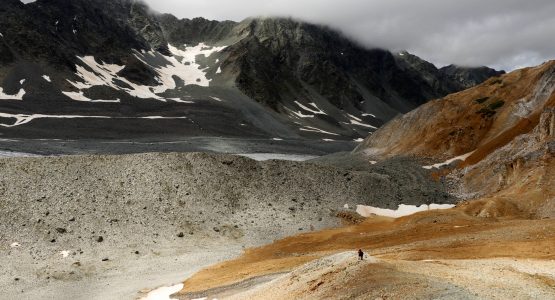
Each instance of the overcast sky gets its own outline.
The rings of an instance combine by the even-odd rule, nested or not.
[[[364,0],[146,0],[152,8],[160,12],[168,12],[180,17],[190,18],[200,16],[210,19],[239,21],[250,16],[289,16],[317,23],[325,24],[340,30],[366,45],[385,48],[395,51],[405,49],[440,66],[452,63],[463,65],[487,65],[508,70],[524,66],[536,65],[546,60],[555,58],[555,1],[551,0]]]
[[[537,65],[549,59],[555,59],[555,43],[552,39],[555,35],[555,1],[551,0],[144,0],[156,11],[170,13],[182,18],[191,18],[200,16],[208,19],[240,21],[250,16],[288,16],[333,27],[367,46],[385,48],[393,51],[406,50],[440,66],[452,63],[465,66],[487,65],[499,69],[511,70],[520,67]]]

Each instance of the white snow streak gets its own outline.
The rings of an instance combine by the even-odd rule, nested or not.
[[[363,113],[362,116],[367,117],[365,116],[370,116],[375,118],[377,117],[373,114],[367,113]]]
[[[89,102],[108,103],[119,103],[121,99],[111,100],[93,100],[85,96],[83,92],[79,91],[80,92],[62,92],[63,94],[76,101]]]
[[[339,136],[339,134],[329,132],[325,131],[324,130],[309,126],[304,126],[306,127],[300,128],[301,131],[314,132],[326,134],[330,135]]]
[[[210,57],[214,52],[219,52],[226,48],[226,46],[218,47],[210,47],[200,42],[197,46],[191,47],[186,47],[183,51],[169,44],[168,47],[173,56],[182,57],[181,63],[172,57],[175,62],[172,62],[174,67],[172,74],[177,76],[184,80],[186,84],[194,84],[202,86],[209,86],[210,80],[206,76],[206,71],[199,68],[201,67],[197,62],[196,57],[201,56]]]
[[[3,88],[0,87],[0,100],[23,100],[23,96],[27,93],[26,92],[24,89],[20,89],[18,93],[14,95],[5,94],[3,91]]]
[[[43,75],[42,78],[48,82],[52,82],[50,77],[46,75]]]
[[[178,292],[183,289],[183,284],[177,284],[177,285],[169,287],[162,287],[154,290],[148,293],[146,297],[144,297],[139,300],[172,300],[175,298],[170,298],[171,295]]]
[[[429,170],[436,168],[438,169],[444,166],[450,165],[452,163],[456,161],[464,161],[474,153],[476,151],[473,151],[466,154],[459,156],[455,157],[444,162],[428,166],[423,166],[424,169],[428,169]]]
[[[353,115],[347,113],[346,115],[348,116],[350,123],[341,122],[344,124],[351,125],[356,125],[364,127],[373,129],[377,129],[377,127],[373,126],[368,124],[362,123],[363,120]]]
[[[313,118],[316,116],[312,115],[304,114],[302,112],[298,111],[294,111],[288,108],[289,107],[283,107],[287,110],[293,114],[293,117],[302,118]]]
[[[80,90],[88,89],[94,86],[107,86],[117,90],[123,91],[134,97],[145,99],[155,99],[161,101],[167,101],[166,99],[158,95],[176,87],[174,76],[179,78],[184,81],[186,85],[190,85],[209,86],[210,81],[206,76],[206,69],[202,70],[196,60],[196,56],[203,56],[207,57],[218,51],[225,49],[225,47],[209,47],[202,43],[192,47],[186,47],[184,51],[170,45],[168,45],[170,52],[175,56],[161,56],[168,64],[161,66],[154,66],[149,64],[147,56],[156,57],[157,53],[152,51],[148,52],[136,52],[134,56],[145,64],[149,65],[157,72],[159,85],[153,86],[139,85],[117,75],[126,66],[97,62],[93,56],[78,57],[87,68],[77,65],[77,76],[82,80],[79,82],[73,82],[68,80],[73,86]],[[116,84],[116,80],[121,82],[130,87],[122,87]],[[181,101],[173,98],[174,101]],[[178,61],[177,57],[182,59]]]
[[[122,117],[102,116],[98,116],[90,115],[92,116],[80,115],[54,115],[34,114],[30,115],[26,114],[16,114],[0,113],[0,117],[5,118],[12,118],[16,121],[12,124],[8,124],[0,123],[0,126],[5,127],[14,127],[26,124],[36,119],[94,119],[148,119],[152,120],[163,119],[189,119],[183,116],[179,117],[148,116],[138,117]]]
[[[398,218],[414,214],[419,212],[431,210],[438,210],[449,209],[455,207],[455,205],[447,204],[434,204],[428,205],[424,204],[420,206],[408,205],[400,204],[396,210],[386,209],[371,206],[357,205],[356,212],[360,215],[364,217],[369,217],[375,215],[393,218]]]
[[[306,111],[310,112],[314,114],[317,114],[326,115],[326,113],[320,109],[319,109],[315,103],[311,103],[309,104],[315,108],[313,109],[308,107],[302,104],[297,101],[294,101],[300,108]]]

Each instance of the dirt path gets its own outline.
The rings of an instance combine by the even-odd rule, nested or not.
[[[422,213],[399,219],[374,218],[357,225],[304,234],[284,239],[263,247],[248,250],[240,258],[213,266],[196,274],[185,282],[185,287],[179,294],[180,299],[189,299],[191,295],[205,295],[203,291],[240,282],[255,277],[284,272],[289,272],[309,262],[337,253],[348,251],[354,255],[354,250],[360,248],[385,262],[384,268],[394,268],[395,272],[411,273],[410,269],[419,270],[419,278],[423,273],[430,278],[436,276],[441,283],[448,269],[457,274],[457,268],[440,268],[441,265],[418,262],[424,260],[454,261],[450,264],[461,266],[461,273],[467,268],[478,271],[480,267],[478,261],[473,265],[464,265],[468,261],[485,260],[487,268],[494,268],[496,258],[515,258],[519,265],[525,266],[528,259],[534,259],[545,262],[555,259],[555,220],[507,220],[473,218],[456,209],[447,211],[435,211]],[[457,287],[466,286],[463,279],[450,283]],[[498,274],[493,271],[489,275],[493,280]]]

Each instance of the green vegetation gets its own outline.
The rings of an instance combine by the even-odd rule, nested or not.
[[[496,110],[502,107],[503,105],[504,107],[505,102],[502,100],[498,100],[494,102],[490,104],[489,104],[488,108],[491,110]]]
[[[489,97],[484,97],[480,98],[473,101],[479,104],[482,104],[486,102],[488,99],[489,101]]]
[[[482,117],[487,118],[494,116],[496,113],[496,111],[488,108],[483,108],[476,112],[482,116]]]
[[[489,104],[485,103],[489,100],[489,97],[483,97],[485,98],[481,98],[474,100],[477,103],[482,104],[482,108],[476,112],[482,116],[482,117],[487,118],[494,116],[499,108],[503,107],[505,103],[505,101],[501,100],[496,100]]]
[[[490,81],[489,85],[502,84],[503,82],[503,80],[499,78],[497,78],[490,80]]]

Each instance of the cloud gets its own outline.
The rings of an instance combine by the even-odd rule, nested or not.
[[[555,44],[550,40],[555,34],[555,1],[549,0],[417,0],[228,0],[145,0],[154,10],[165,13],[170,13],[182,18],[204,17],[208,19],[240,21],[250,16],[289,16],[315,23],[324,24],[341,31],[350,37],[369,47],[379,47],[394,51],[406,50],[440,66],[453,63],[466,66],[488,65],[500,69],[510,70],[521,67],[537,65],[547,60],[555,58]]]
[[[210,19],[239,21],[251,16],[290,16],[311,22],[328,25],[339,30],[369,47],[380,47],[395,51],[405,49],[439,65],[454,63],[467,66],[486,65],[509,70],[523,66],[536,65],[546,60],[555,58],[555,45],[550,38],[555,35],[555,2],[551,0],[467,0],[463,1],[439,0],[305,0],[193,0],[145,0],[154,9],[161,12],[169,12],[179,17],[191,18],[200,16]]]

